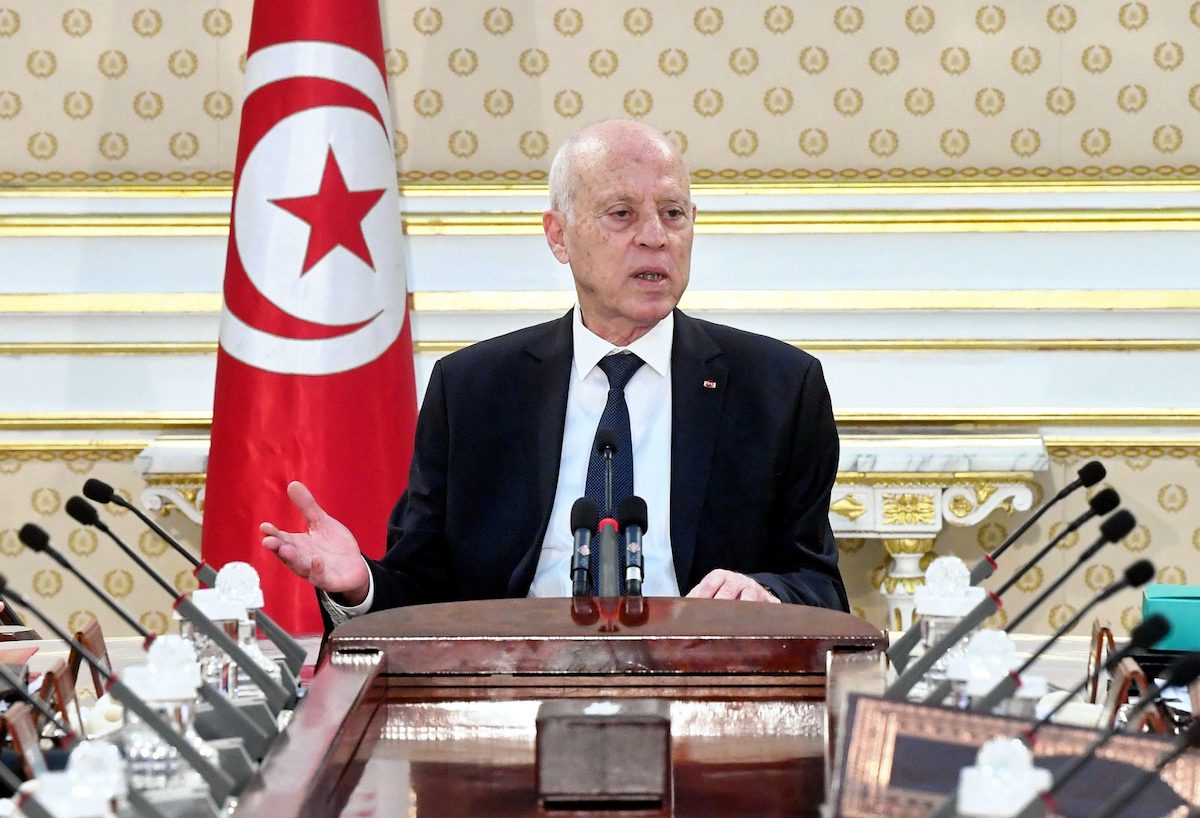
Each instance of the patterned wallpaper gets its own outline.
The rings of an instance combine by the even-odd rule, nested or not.
[[[144,626],[159,633],[169,625],[170,605],[165,593],[145,577],[108,540],[75,524],[61,508],[89,475],[113,484],[127,497],[137,497],[144,486],[132,467],[132,452],[57,455],[0,453],[0,569],[19,590],[32,593],[53,614],[76,625],[86,613],[99,613],[106,634],[131,633],[71,576],[65,575],[48,558],[28,552],[14,533],[27,520],[44,527],[61,550],[136,616]],[[1119,544],[1110,546],[1066,584],[1056,599],[1033,615],[1021,630],[1049,633],[1136,559],[1150,558],[1158,568],[1157,582],[1200,583],[1200,497],[1194,496],[1200,473],[1200,446],[1159,449],[1141,447],[1134,449],[1053,449],[1053,467],[1041,483],[1047,493],[1072,480],[1081,463],[1098,456],[1110,472],[1107,480],[1093,490],[1113,486],[1140,522],[1135,532]],[[882,627],[886,621],[886,607],[877,589],[886,555],[877,540],[841,540],[841,564],[855,613]],[[182,591],[195,587],[189,565],[124,511],[104,509],[101,513],[114,530]],[[938,537],[937,554],[956,554],[972,565],[986,550],[996,547],[1022,519],[997,513],[975,529],[947,529]],[[1008,612],[1020,612],[1044,586],[1062,572],[1096,536],[1094,523],[1079,536],[1069,537],[1041,570],[1034,570],[1006,596]],[[1022,543],[1011,550],[989,587],[994,587],[1085,507],[1086,498],[1079,493],[1042,520]],[[1140,598],[1136,592],[1124,592],[1097,610],[1122,633],[1140,620]],[[199,529],[175,510],[159,521],[183,543],[199,545]]]
[[[699,179],[1158,177],[1200,177],[1200,2],[1037,1],[895,3],[890,0],[719,3],[566,1],[382,0],[399,172],[408,181],[541,180],[554,146],[585,123],[611,116],[635,116],[671,133]],[[0,183],[143,182],[229,182],[234,155],[251,0],[199,3],[182,0],[0,0]]]

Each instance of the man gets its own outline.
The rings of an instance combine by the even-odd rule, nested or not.
[[[419,418],[409,482],[389,521],[387,554],[378,562],[364,560],[351,533],[322,510],[305,487],[293,482],[287,492],[309,527],[294,534],[263,523],[263,545],[324,593],[338,617],[399,605],[463,599],[570,594],[570,509],[575,499],[596,489],[593,439],[601,422],[627,430],[635,492],[646,500],[651,514],[644,547],[645,593],[848,608],[828,516],[829,496],[836,472],[838,444],[829,397],[818,361],[782,342],[691,318],[674,309],[688,284],[695,215],[686,168],[669,139],[647,126],[630,121],[606,121],[583,130],[560,149],[550,172],[550,209],[543,214],[545,236],[556,259],[571,266],[579,306],[561,319],[474,345],[441,360],[433,371]],[[610,383],[613,366],[624,370],[624,385]]]

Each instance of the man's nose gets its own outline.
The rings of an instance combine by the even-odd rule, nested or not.
[[[639,243],[650,248],[660,248],[666,245],[667,233],[659,215],[655,213],[640,220],[637,238]]]

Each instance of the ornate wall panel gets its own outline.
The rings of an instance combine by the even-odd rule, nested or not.
[[[1200,85],[1194,63],[1200,56],[1200,3],[1182,0],[1159,2],[891,2],[883,0],[788,2],[608,3],[384,0],[385,35],[400,177],[408,181],[518,181],[542,179],[552,147],[588,121],[631,115],[672,133],[699,179],[1124,178],[1195,176],[1200,172]],[[229,182],[235,146],[251,1],[7,0],[0,10],[0,140],[10,148],[0,162],[0,182],[171,181]]]

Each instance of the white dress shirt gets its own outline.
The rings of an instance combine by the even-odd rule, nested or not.
[[[570,528],[570,510],[575,501],[584,495],[588,465],[597,427],[607,400],[609,383],[598,362],[607,355],[628,351],[638,355],[644,361],[624,389],[629,412],[633,450],[635,492],[648,503],[648,527],[643,542],[644,579],[642,592],[647,596],[679,596],[670,541],[671,423],[671,356],[673,337],[673,314],[669,314],[650,331],[626,347],[615,347],[583,326],[578,305],[573,312],[573,363],[570,377],[558,480],[552,511],[529,596],[571,596],[572,586],[570,572],[574,536]]]
[[[645,362],[632,377],[624,390],[629,411],[634,458],[634,488],[648,506],[648,526],[643,539],[644,596],[679,596],[670,539],[671,434],[672,430],[671,361],[674,322],[672,313],[627,347],[616,347],[588,330],[582,323],[579,305],[573,310],[573,361],[570,376],[558,481],[552,511],[533,580],[528,595],[532,597],[571,597],[570,565],[573,551],[573,533],[570,528],[570,510],[576,499],[584,495],[588,464],[597,427],[607,400],[608,379],[597,363],[607,355],[628,351],[638,355]],[[335,625],[370,610],[374,597],[373,576],[366,599],[358,606],[340,606],[325,594],[320,594]]]

